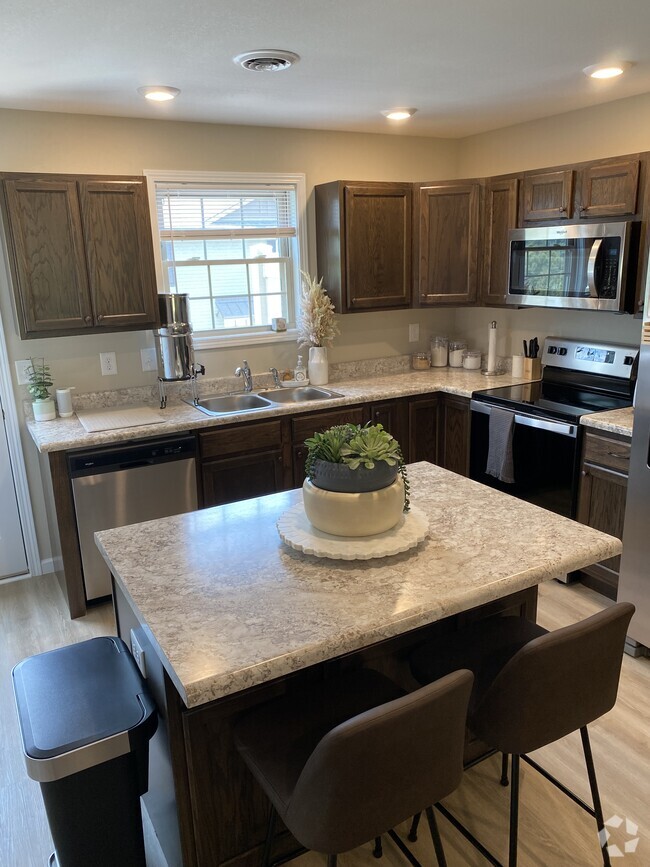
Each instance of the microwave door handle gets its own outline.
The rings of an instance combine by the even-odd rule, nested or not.
[[[595,281],[595,270],[597,258],[598,257],[603,240],[602,238],[599,238],[594,241],[588,260],[587,269],[588,289],[589,288],[590,297],[598,299],[599,296]]]

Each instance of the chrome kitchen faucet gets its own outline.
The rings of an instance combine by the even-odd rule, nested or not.
[[[236,376],[243,376],[244,380],[244,392],[248,393],[252,391],[253,387],[253,380],[251,371],[247,361],[245,359],[242,366],[236,368],[235,373]]]

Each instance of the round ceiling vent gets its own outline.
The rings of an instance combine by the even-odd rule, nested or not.
[[[283,70],[288,68],[300,60],[300,57],[296,53],[288,51],[271,49],[265,49],[241,54],[233,58],[234,62],[251,71],[266,72],[274,72]]]

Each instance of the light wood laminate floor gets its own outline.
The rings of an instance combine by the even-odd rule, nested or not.
[[[38,785],[27,778],[21,752],[10,677],[11,667],[28,655],[115,631],[110,604],[95,607],[86,617],[70,621],[57,582],[51,575],[0,586],[0,867],[44,867],[52,847]],[[625,657],[617,707],[589,728],[606,818],[617,815],[639,824],[637,853],[614,859],[613,863],[633,867],[650,864],[650,660]],[[520,824],[520,865],[601,865],[593,820],[525,764],[522,769]],[[466,773],[459,790],[445,802],[502,861],[506,859],[509,791],[498,784],[499,760],[494,757]],[[539,623],[551,629],[579,620],[604,607],[605,599],[579,585],[565,586],[552,581],[540,588]],[[538,752],[537,759],[585,799],[590,798],[578,734],[574,734]],[[486,863],[442,817],[438,818],[450,867]],[[340,867],[403,867],[407,863],[386,837],[383,860],[375,861],[369,845],[339,858]],[[425,822],[414,851],[425,866],[435,864]],[[299,867],[324,867],[324,857],[310,852],[294,862]],[[612,842],[623,848],[627,838],[623,827],[612,831]]]

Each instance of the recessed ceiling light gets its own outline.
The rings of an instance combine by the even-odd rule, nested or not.
[[[397,108],[395,109],[384,110],[381,112],[387,119],[394,120],[405,120],[413,116],[417,109],[415,108]]]
[[[241,54],[234,57],[233,61],[248,70],[260,72],[273,72],[285,70],[300,60],[299,54],[289,51],[273,49],[262,49]]]
[[[157,102],[162,102],[172,100],[180,93],[180,89],[168,86],[144,86],[137,89],[137,92],[142,96],[149,100]]]
[[[631,65],[629,62],[618,62],[609,64],[598,64],[587,67],[583,69],[583,73],[587,76],[597,79],[607,79],[616,77],[624,73]]]

